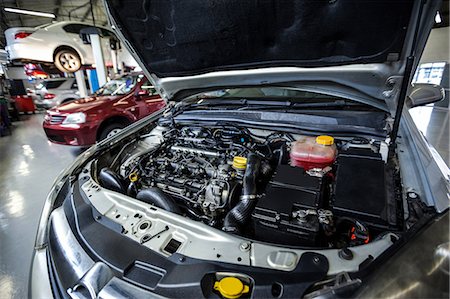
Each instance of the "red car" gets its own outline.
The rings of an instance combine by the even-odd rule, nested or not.
[[[156,91],[149,81],[141,74],[134,74],[130,75],[125,75],[117,79],[109,81],[91,97],[69,102],[48,110],[43,123],[43,127],[48,139],[52,142],[60,144],[76,146],[88,146],[117,133],[126,126],[164,107],[165,103],[156,92]]]

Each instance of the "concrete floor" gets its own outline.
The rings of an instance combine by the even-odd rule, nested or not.
[[[43,115],[22,116],[22,121],[14,123],[13,135],[0,138],[0,298],[27,298],[28,275],[36,230],[43,203],[55,177],[68,165],[69,165],[80,152],[72,148],[53,144],[48,142],[42,129]]]
[[[41,126],[43,114],[23,116],[23,121],[15,123],[12,136],[0,138],[0,298],[23,298],[27,297],[28,274],[34,242],[35,233],[43,203],[54,179],[60,171],[70,164],[81,151],[68,147],[56,145],[47,141]],[[449,118],[447,109],[435,109],[426,107],[413,109],[412,113],[417,121],[418,125],[426,135],[429,140],[441,154],[449,166]]]

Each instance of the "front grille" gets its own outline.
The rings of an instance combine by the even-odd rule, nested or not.
[[[61,124],[64,120],[66,118],[65,116],[57,115],[50,115],[49,118],[49,123],[52,124]]]

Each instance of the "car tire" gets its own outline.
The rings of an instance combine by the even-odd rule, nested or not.
[[[68,73],[72,73],[78,71],[81,67],[81,60],[79,56],[74,50],[66,49],[61,49],[63,50],[59,50],[55,55],[54,65],[55,63],[55,65],[60,71]]]
[[[108,125],[102,129],[102,130],[99,136],[99,141],[103,140],[116,134],[124,128],[126,126],[123,124],[118,123],[115,123]]]

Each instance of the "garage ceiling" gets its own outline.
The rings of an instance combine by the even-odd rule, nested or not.
[[[57,16],[56,21],[70,20],[77,21],[81,21],[89,23],[93,23],[92,12],[93,14],[97,25],[107,25],[107,20],[102,0],[43,0],[39,1],[33,0],[0,0],[0,49],[5,47],[4,32],[8,27],[19,27],[23,26],[28,27],[33,27],[52,22],[52,19],[48,18],[31,16],[20,14],[5,12],[3,7],[17,8],[42,12],[52,13]],[[91,14],[91,3],[93,8]]]
[[[4,11],[3,7],[18,8],[42,12],[52,13],[57,16],[56,21],[71,20],[93,23],[93,16],[97,25],[107,25],[107,20],[102,0],[43,0],[39,1],[33,0],[0,0],[0,49],[4,48],[5,44],[4,36],[4,32],[7,28],[20,26],[33,27],[47,23],[51,23],[52,19],[47,18],[30,16],[6,12]],[[449,26],[449,4],[450,0],[444,0],[443,5],[440,11],[442,22],[435,27],[444,27]]]

